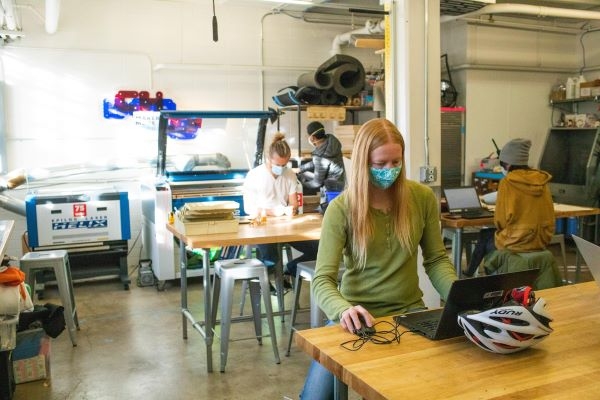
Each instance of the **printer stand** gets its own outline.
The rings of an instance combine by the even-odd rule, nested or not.
[[[125,240],[118,240],[92,244],[84,247],[64,246],[65,247],[52,246],[52,250],[67,250],[71,269],[71,273],[73,281],[82,280],[107,276],[119,276],[125,290],[129,290],[129,286],[131,282],[128,273],[128,265],[127,261],[128,247],[128,242]],[[45,283],[55,280],[54,274],[52,270],[51,269],[40,271],[36,274],[36,284],[35,291],[38,295],[38,298],[42,298]],[[47,247],[30,248],[28,251],[36,251],[51,250]]]

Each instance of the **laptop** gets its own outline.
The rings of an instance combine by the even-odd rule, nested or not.
[[[582,238],[575,235],[571,235],[575,242],[577,247],[593,277],[597,284],[600,286],[600,246],[597,245]]]
[[[401,325],[432,340],[439,340],[462,336],[464,332],[457,322],[458,313],[468,310],[483,310],[500,305],[506,294],[514,288],[525,286],[532,286],[539,273],[540,269],[538,269],[477,277],[457,280],[453,282],[446,302],[443,308],[420,311],[394,316],[394,320]]]
[[[468,187],[461,187],[444,189],[444,193],[450,214],[464,218],[472,219],[475,218],[484,218],[493,217],[493,213],[482,206],[478,195],[476,191],[475,187],[470,186]]]

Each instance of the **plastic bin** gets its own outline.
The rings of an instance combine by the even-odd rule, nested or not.
[[[6,351],[14,349],[16,346],[16,329],[18,322],[18,315],[2,315],[0,318],[0,351]]]
[[[572,234],[577,235],[579,234],[578,218],[574,217],[570,217],[567,219],[566,230],[566,236],[570,238]]]
[[[337,191],[336,192],[332,191],[327,191],[325,192],[326,198],[327,203],[331,202],[332,200],[338,196],[341,192]]]
[[[565,230],[565,219],[563,218],[557,218],[555,221],[555,234],[563,234]]]

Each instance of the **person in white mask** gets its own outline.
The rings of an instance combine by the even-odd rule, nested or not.
[[[313,194],[317,193],[322,189],[333,192],[341,192],[344,188],[346,184],[346,175],[343,160],[342,146],[339,140],[333,135],[326,133],[323,125],[319,121],[314,121],[307,125],[308,141],[313,148],[311,155],[311,161],[303,164],[299,167],[298,178],[303,186],[304,194]]]
[[[264,163],[249,171],[244,182],[243,191],[244,210],[250,217],[269,216],[294,215],[298,213],[297,186],[297,179],[296,174],[288,165],[291,155],[291,150],[283,133],[276,133],[265,154]],[[279,260],[278,246],[274,244],[258,245],[259,259],[269,267],[276,265]],[[303,246],[304,242],[291,243],[295,248],[311,259],[316,258],[317,245],[309,241],[308,248]],[[287,288],[291,287],[290,281],[283,282]]]

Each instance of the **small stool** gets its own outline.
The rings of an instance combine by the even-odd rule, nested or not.
[[[279,310],[281,314],[281,323],[285,322],[284,284],[283,267],[284,263],[283,258],[284,251],[286,256],[286,262],[293,260],[291,245],[284,243],[279,246],[279,263],[275,265],[272,263],[266,267],[273,268],[273,272],[275,281],[275,287],[277,291],[276,295],[278,302]],[[243,315],[245,304],[246,294],[248,287],[248,281],[244,281],[242,287],[242,294],[240,304],[240,316]],[[245,258],[252,258],[254,246],[248,245],[245,250]]]
[[[51,251],[27,252],[20,260],[20,269],[25,273],[27,281],[31,288],[35,288],[35,271],[43,269],[53,269],[57,284],[61,301],[65,311],[65,320],[73,346],[77,346],[76,339],[76,330],[79,330],[79,325],[75,302],[74,293],[68,254],[66,250],[55,250]]]
[[[316,261],[298,262],[294,286],[294,298],[292,308],[290,331],[286,356],[289,356],[293,339],[293,335],[296,330],[295,326],[296,318],[298,311],[306,311],[299,308],[299,304],[300,292],[303,280],[312,281],[316,270]],[[323,323],[325,316],[321,309],[317,305],[312,295],[312,291],[311,289],[310,304],[310,327],[315,328],[323,325]],[[338,283],[340,282],[345,269],[342,263],[338,273]]]
[[[227,360],[229,339],[232,320],[232,309],[234,285],[236,280],[250,280],[250,291],[256,336],[260,345],[262,343],[261,308],[261,292],[262,290],[271,341],[277,365],[280,361],[277,345],[270,294],[270,290],[267,269],[263,263],[256,259],[230,259],[216,261],[214,265],[213,304],[212,316],[213,326],[216,326],[218,302],[221,297],[221,342],[220,346],[221,362],[220,372],[224,372]],[[259,285],[251,280],[258,279]]]

